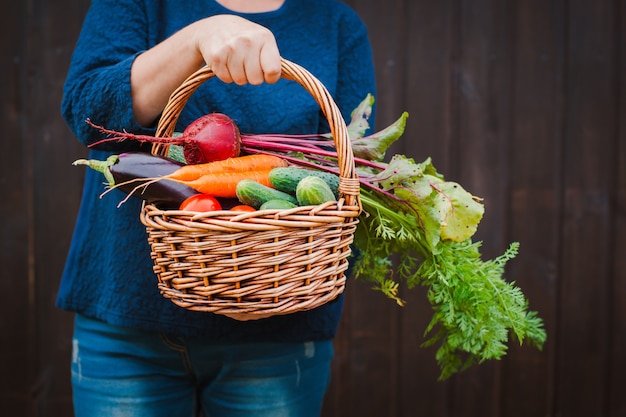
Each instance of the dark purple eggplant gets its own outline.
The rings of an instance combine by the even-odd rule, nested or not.
[[[85,159],[80,159],[74,162],[73,165],[85,165],[103,174],[109,187],[117,186],[116,188],[128,194],[135,188],[142,183],[141,178],[148,179],[167,175],[180,168],[182,164],[171,159],[142,152],[128,152],[117,155],[112,155],[105,160]],[[140,198],[151,204],[163,209],[177,209],[183,200],[199,192],[190,187],[173,181],[165,180],[151,183],[139,192],[132,193],[133,196]],[[124,184],[132,179],[131,183]]]

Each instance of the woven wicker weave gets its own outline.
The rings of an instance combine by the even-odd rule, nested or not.
[[[345,277],[351,245],[361,209],[359,198],[359,185],[346,126],[339,110],[325,87],[303,68],[291,62],[282,60],[282,77],[300,83],[315,99],[328,120],[337,150],[340,174],[339,201],[316,206],[300,207],[287,210],[262,210],[254,212],[222,211],[199,213],[174,210],[161,210],[152,205],[146,205],[141,214],[141,221],[146,227],[159,287],[162,294],[176,304],[186,309],[229,315],[242,314],[263,317],[312,309],[336,298],[345,288]],[[158,125],[157,136],[168,136],[172,134],[179,114],[190,96],[200,85],[214,75],[208,67],[204,67],[191,76],[172,94]],[[153,154],[164,154],[166,149],[155,144]]]

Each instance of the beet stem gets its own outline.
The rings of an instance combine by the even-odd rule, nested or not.
[[[172,137],[158,137],[147,135],[141,135],[130,133],[125,130],[121,132],[105,128],[105,127],[95,124],[88,118],[85,122],[100,132],[107,135],[112,136],[98,141],[97,141],[89,145],[88,147],[93,147],[104,143],[116,141],[120,142],[127,139],[133,140],[144,143],[176,144],[182,144],[186,142],[186,138],[184,136]]]

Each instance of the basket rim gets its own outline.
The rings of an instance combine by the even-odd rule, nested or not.
[[[325,204],[318,206],[304,206],[287,210],[275,209],[259,210],[252,212],[234,212],[230,210],[226,210],[203,212],[196,212],[180,210],[164,210],[149,204],[145,205],[139,216],[142,223],[155,229],[162,229],[184,231],[204,231],[209,230],[227,232],[246,231],[255,230],[259,231],[313,228],[323,225],[341,225],[359,224],[360,207],[341,205],[341,201],[334,204]]]

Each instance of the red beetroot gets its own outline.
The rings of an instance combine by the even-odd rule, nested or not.
[[[102,143],[114,141],[122,141],[128,139],[143,142],[170,145],[182,145],[185,159],[188,164],[197,164],[222,160],[240,155],[241,141],[239,129],[232,119],[226,115],[219,113],[211,113],[198,118],[187,127],[179,137],[158,137],[146,135],[137,135],[125,131],[121,132],[110,130],[94,124],[88,118],[86,123],[111,137],[95,142],[89,146],[92,147]]]
[[[231,118],[221,113],[211,113],[200,118],[189,125],[184,131],[182,137],[186,139],[183,145],[184,156],[187,162],[193,164],[210,162],[222,160],[233,157],[239,156],[241,143],[239,130],[237,126]]]

